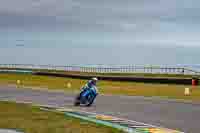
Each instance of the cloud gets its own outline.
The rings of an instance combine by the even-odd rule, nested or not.
[[[92,37],[98,42],[103,37],[109,42],[117,42],[112,39],[118,38],[125,42],[158,43],[165,42],[178,43],[182,44],[184,41],[196,44],[200,41],[195,34],[200,34],[199,25],[200,27],[200,1],[196,0],[150,0],[110,0],[58,0],[20,0],[16,1],[10,0],[0,0],[0,28],[15,28],[31,30],[32,29],[40,31],[44,31],[53,32],[57,30],[70,33],[75,36],[80,35],[86,41]]]

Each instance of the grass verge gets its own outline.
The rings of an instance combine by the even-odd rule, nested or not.
[[[107,127],[93,123],[91,123],[79,119],[66,116],[63,115],[58,113],[52,112],[43,111],[41,110],[37,107],[33,107],[29,105],[25,104],[18,104],[11,102],[0,102],[0,128],[17,129],[21,130],[25,133],[119,133],[122,131],[108,127]]]
[[[128,82],[122,82],[114,81],[116,82],[108,81],[99,81],[98,83],[98,87],[100,91],[101,94],[123,95],[140,96],[155,96],[171,98],[176,99],[182,99],[198,101],[200,100],[200,87],[198,86],[192,87],[194,86],[188,85],[176,85],[160,84],[156,84]],[[21,82],[19,86],[29,86],[45,88],[56,90],[54,89],[61,89],[67,91],[74,91],[79,90],[81,86],[83,86],[86,82],[86,80],[75,79],[58,77],[38,76],[34,75],[16,74],[0,74],[0,84],[16,84],[17,79],[18,80],[22,81]],[[187,86],[191,91],[190,95],[185,96],[184,94],[184,90]],[[71,87],[68,86],[68,83],[70,83]]]

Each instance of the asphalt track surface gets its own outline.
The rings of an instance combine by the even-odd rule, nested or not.
[[[59,107],[66,107],[80,109],[85,111],[89,111],[102,114],[115,116],[149,124],[177,130],[187,133],[200,133],[200,104],[194,104],[190,103],[178,102],[174,100],[163,100],[155,98],[151,98],[128,96],[105,96],[99,95],[96,100],[92,107],[74,107],[73,104],[74,97],[75,95],[71,93],[42,91],[41,90],[23,89],[18,89],[14,87],[0,86],[0,100],[23,101],[27,102],[31,102],[35,104],[39,104],[48,105]]]

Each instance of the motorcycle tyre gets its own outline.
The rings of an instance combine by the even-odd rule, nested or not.
[[[80,95],[78,95],[75,99],[74,106],[79,106],[80,104]]]

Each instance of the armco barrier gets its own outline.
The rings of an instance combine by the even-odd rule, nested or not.
[[[178,84],[191,85],[192,81],[192,79],[190,78],[161,78],[145,77],[136,77],[120,76],[98,76],[97,75],[98,79],[102,80],[119,81],[130,81],[139,82],[152,83],[156,83],[173,84]],[[62,77],[66,77],[78,79],[90,79],[92,76],[81,75],[69,74],[50,73],[46,72],[35,72],[32,74],[38,75],[51,76]]]
[[[4,69],[2,70],[0,70],[0,73],[27,73],[31,74],[34,73],[30,70],[11,70],[7,69],[9,70]]]
[[[62,66],[48,65],[44,65],[26,64],[0,64],[0,69],[4,69],[2,68],[9,69],[23,69],[42,70],[54,70],[59,71],[57,70],[66,71],[87,72],[92,73],[90,72],[99,73],[133,73],[160,74],[172,74],[191,75],[200,75],[200,72],[196,70],[189,68],[174,66],[154,66],[150,65],[146,66],[130,65],[70,65]]]
[[[140,77],[134,76],[136,77],[130,76],[96,76],[101,80],[119,81],[131,81],[135,82],[152,83],[157,83],[170,84],[174,84],[191,85],[192,83],[192,79],[190,78],[176,78],[164,77],[160,78],[156,77]],[[32,69],[27,70],[19,69],[18,70],[12,69],[0,69],[0,73],[22,73],[38,75],[62,77],[66,77],[80,79],[89,79],[93,76],[86,75],[70,74],[55,73],[47,72],[40,72],[30,70]],[[197,77],[196,81],[198,84],[199,79]]]

